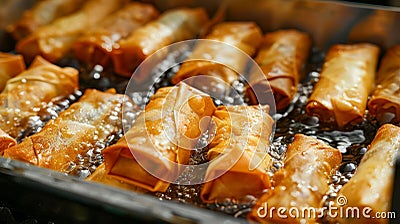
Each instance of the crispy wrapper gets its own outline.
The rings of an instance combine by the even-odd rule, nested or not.
[[[158,50],[175,42],[181,41],[194,38],[203,28],[208,22],[208,16],[206,12],[203,8],[196,8],[192,9],[186,8],[181,8],[179,9],[175,9],[164,12],[158,19],[143,26],[134,31],[129,37],[120,41],[120,49],[113,51],[112,58],[116,73],[125,76],[130,77],[137,66],[147,57]]]
[[[322,206],[322,200],[323,196],[329,189],[329,181],[330,175],[341,162],[342,158],[341,154],[338,150],[318,141],[317,139],[300,134],[296,134],[293,141],[288,147],[286,157],[284,161],[284,168],[276,172],[273,177],[274,183],[274,189],[270,190],[261,197],[253,208],[249,215],[249,219],[263,223],[317,223],[319,210]],[[303,208],[315,208],[316,213],[305,213],[305,217],[294,218],[289,215],[288,210],[295,206],[301,214]],[[278,208],[282,207],[287,209],[285,214],[288,218],[279,217],[276,210],[271,214],[269,209],[273,207]]]
[[[58,19],[47,25],[41,27],[27,37],[19,41],[16,46],[16,51],[24,55],[25,60],[29,62],[37,55],[41,55],[46,59],[52,62],[56,62],[66,55],[70,50],[75,40],[85,32],[108,15],[121,8],[128,0],[115,0],[111,1],[107,0],[87,0],[80,10],[70,15]]]
[[[132,2],[116,12],[108,16],[93,28],[88,31],[74,43],[73,50],[77,59],[91,65],[99,64],[103,66],[107,66],[111,60],[111,53],[114,49],[119,48],[118,42],[128,36],[133,31],[147,23],[155,19],[159,16],[159,12],[152,5],[138,2]]]
[[[190,77],[194,77],[204,75],[216,77],[229,84],[238,79],[238,73],[244,73],[247,65],[248,60],[242,55],[235,53],[236,49],[227,46],[223,48],[219,47],[217,49],[214,45],[206,43],[198,43],[191,54],[188,59],[206,59],[219,62],[215,63],[206,61],[190,61],[183,63],[179,70],[172,79],[172,83],[175,84]],[[254,22],[224,22],[213,27],[210,33],[205,38],[209,40],[221,41],[241,50],[249,56],[253,56],[256,52],[262,38],[262,33],[259,27]],[[199,79],[193,78],[189,83],[194,84],[202,79],[200,76]],[[210,81],[204,80],[208,85]],[[236,67],[236,71],[232,70]]]
[[[15,139],[20,132],[26,128],[29,117],[37,115],[38,112],[43,104],[50,102],[53,98],[66,96],[74,92],[78,87],[78,71],[72,67],[61,68],[48,62],[40,57],[37,57],[30,67],[15,77],[8,80],[4,89],[0,96],[0,129],[1,129]]]
[[[0,128],[0,148],[1,156],[4,150],[17,144],[16,140],[10,136],[2,130]]]
[[[109,147],[103,151],[106,167],[107,174],[117,179],[153,192],[158,191],[162,192],[166,191],[170,183],[163,181],[176,178],[180,168],[178,164],[188,165],[191,153],[190,149],[194,149],[201,134],[207,127],[211,116],[215,109],[213,102],[211,97],[183,83],[178,86],[161,88],[156,93],[151,99],[145,109],[137,118],[131,129],[116,144]]]
[[[389,219],[373,219],[372,217],[377,217],[375,212],[389,212],[391,203],[393,187],[394,176],[396,157],[400,148],[400,127],[389,124],[385,124],[379,128],[375,137],[361,161],[354,176],[343,187],[338,193],[338,197],[347,198],[347,203],[341,203],[344,201],[337,201],[333,206],[338,207],[342,207],[344,212],[348,209],[357,207],[359,210],[359,218],[345,217],[334,220],[343,223],[388,223]],[[366,208],[370,208],[368,214],[371,218],[365,217],[362,212]],[[337,204],[338,202],[343,204]]]
[[[6,53],[0,52],[0,91],[2,91],[3,90],[5,86],[7,81],[11,78],[17,75],[23,71],[25,70],[25,64],[22,56],[21,55],[17,55]]]
[[[265,76],[266,77],[259,77],[255,75],[257,73],[250,74],[249,83],[251,88],[249,92],[250,99],[253,104],[261,103],[264,104],[267,102],[259,102],[254,92],[261,94],[266,91],[269,91],[269,86],[272,89],[276,103],[276,107],[278,110],[286,108],[292,101],[297,92],[297,87],[302,76],[301,72],[307,60],[311,47],[311,37],[306,33],[295,30],[280,30],[266,34],[255,60],[262,70]]]
[[[378,70],[377,84],[368,104],[368,108],[371,114],[376,116],[380,122],[400,122],[400,45],[397,45],[388,50],[388,51],[382,60],[379,71]]]
[[[374,87],[375,77],[375,73],[379,52],[379,48],[371,44],[355,44],[353,45],[335,45],[327,53],[320,77],[308,102],[306,108],[307,114],[318,116],[320,121],[328,123],[335,122],[341,128],[350,123],[357,123],[362,121],[367,103],[368,96]]]
[[[38,1],[34,7],[26,11],[18,21],[6,28],[12,35],[16,40],[20,40],[26,37],[37,30],[41,26],[47,25],[52,22],[58,18],[68,15],[78,10],[81,6],[84,0],[45,0],[41,1]]]
[[[76,162],[78,154],[84,155],[97,142],[106,141],[107,137],[121,128],[121,122],[109,118],[113,114],[116,107],[120,108],[128,99],[125,95],[119,94],[115,94],[114,90],[103,92],[92,89],[88,89],[78,102],[71,105],[68,109],[64,111],[54,120],[49,121],[40,132],[26,138],[19,144],[4,151],[4,157],[15,159],[58,171],[68,173],[70,164]]]
[[[207,203],[212,203],[216,201],[221,201],[227,198],[235,198],[239,200],[243,198],[247,195],[260,196],[264,190],[270,188],[270,181],[267,172],[272,164],[271,158],[268,154],[271,134],[274,121],[268,113],[270,107],[264,106],[219,106],[212,117],[216,127],[215,136],[209,146],[208,157],[211,162],[207,169],[206,178],[206,182],[203,187],[200,195],[202,200]]]
[[[132,185],[120,180],[114,178],[107,174],[104,162],[103,164],[102,164],[96,168],[95,172],[88,177],[87,176],[86,180],[100,183],[119,188],[127,190],[132,191],[143,193],[144,193],[148,192],[142,188]]]

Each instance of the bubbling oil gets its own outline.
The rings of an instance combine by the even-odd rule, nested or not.
[[[273,160],[273,164],[268,172],[271,177],[277,171],[284,167],[284,160],[287,147],[292,141],[295,134],[299,133],[314,137],[340,150],[343,156],[343,162],[330,179],[330,189],[323,198],[323,202],[326,206],[337,197],[337,192],[353,175],[361,158],[365,153],[379,126],[375,119],[366,114],[362,123],[357,125],[350,125],[343,130],[338,130],[336,126],[327,124],[321,124],[317,117],[311,117],[306,114],[305,109],[307,101],[313,90],[314,86],[318,81],[320,69],[322,66],[324,54],[314,48],[309,61],[305,69],[305,75],[298,87],[298,92],[294,100],[286,110],[277,112],[274,116],[276,123],[275,134],[269,152]],[[93,69],[88,69],[74,61],[65,63],[80,68],[80,76],[81,90],[62,100],[49,106],[49,110],[38,118],[34,118],[30,129],[21,134],[19,141],[28,136],[39,131],[45,122],[56,117],[58,113],[67,108],[81,96],[84,89],[93,88],[104,90],[114,87],[118,93],[124,93],[129,80],[117,76],[110,71],[96,65]],[[187,185],[171,184],[166,192],[149,193],[162,200],[171,200],[224,213],[239,218],[245,218],[257,201],[256,196],[248,195],[240,199],[228,198],[212,203],[203,203],[200,197],[202,185]],[[123,136],[122,126],[118,131],[110,134],[107,140],[98,142],[92,146],[85,155],[79,155],[76,162],[72,162],[70,168],[70,174],[83,178],[91,174],[104,160],[101,153],[103,149],[117,141]],[[132,122],[148,102],[151,96],[159,88],[172,85],[170,79],[179,70],[179,65],[167,70],[148,91],[131,93],[131,97],[136,106],[130,115],[132,119],[125,122]],[[240,102],[249,102],[245,90],[246,83],[241,80],[236,80],[231,86],[236,98],[232,100],[232,94],[227,94],[225,99],[213,99],[216,105],[228,105]],[[207,154],[208,148],[204,147],[193,151],[189,165],[196,165],[208,162]],[[187,169],[180,178],[184,181],[192,178],[194,174],[193,170]],[[200,141],[208,141],[209,136],[206,132]],[[240,99],[236,99],[239,95]]]

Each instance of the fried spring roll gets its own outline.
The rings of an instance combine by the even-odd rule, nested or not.
[[[339,196],[346,197],[347,203],[344,205],[333,204],[337,208],[342,207],[344,212],[349,208],[359,208],[359,218],[353,217],[337,217],[340,223],[388,223],[389,219],[374,219],[371,217],[377,217],[375,212],[389,212],[392,198],[393,185],[396,157],[400,148],[400,127],[389,124],[385,124],[379,128],[375,137],[361,161],[354,176],[343,187],[338,193]],[[368,207],[370,208],[368,214],[370,218],[363,215],[363,209]]]
[[[4,151],[4,157],[15,159],[33,164],[39,166],[62,172],[67,172],[71,162],[76,162],[78,154],[84,155],[97,142],[105,141],[113,133],[123,127],[118,119],[122,115],[119,113],[118,118],[113,119],[117,107],[121,109],[124,103],[129,101],[125,95],[119,94],[115,94],[114,90],[103,92],[91,89],[85,91],[85,94],[81,97],[79,101],[71,105],[68,109],[64,111],[54,120],[49,121],[40,132],[26,138],[19,144]]]
[[[234,52],[238,50],[227,47],[218,46],[218,48],[211,44],[202,42],[196,45],[189,59],[207,59],[217,61],[220,63],[214,63],[206,61],[190,61],[183,63],[179,70],[172,79],[172,83],[175,84],[190,77],[205,75],[216,77],[229,84],[238,79],[238,73],[243,73],[245,71],[247,64],[247,60],[242,55]],[[262,38],[262,33],[259,27],[254,22],[225,22],[218,24],[212,28],[211,33],[206,36],[206,39],[224,42],[241,50],[249,56],[254,56]],[[195,83],[199,79],[192,79],[190,83]],[[237,71],[232,70],[236,67]]]
[[[309,115],[315,115],[319,117],[320,121],[330,123],[335,121],[340,128],[345,126],[350,123],[356,123],[362,121],[366,107],[368,96],[372,90],[374,85],[376,64],[378,59],[379,49],[377,46],[370,44],[357,44],[353,45],[334,45],[328,52],[322,70],[319,81],[316,85],[307,105],[306,110]]]
[[[0,91],[2,91],[3,90],[5,86],[7,81],[11,78],[17,75],[25,70],[25,66],[23,58],[21,55],[17,55],[6,53],[4,53],[0,52]]]
[[[127,0],[115,0],[111,1],[107,0],[90,0],[85,2],[85,3],[80,10],[68,16],[60,18],[45,26],[43,26],[27,37],[19,41],[16,46],[17,51],[24,55],[25,60],[30,61],[37,55],[41,55],[46,59],[52,62],[56,62],[66,55],[70,51],[74,41],[86,31],[108,15],[121,8]]]
[[[166,191],[170,183],[162,180],[176,178],[176,172],[179,172],[174,164],[188,164],[190,156],[190,149],[194,148],[203,130],[207,128],[209,119],[205,119],[211,116],[215,108],[211,97],[183,83],[178,86],[161,88],[156,93],[151,99],[145,109],[137,118],[131,129],[126,133],[124,137],[115,144],[103,150],[107,174],[114,178],[145,189],[153,192],[156,191],[162,192]],[[149,166],[152,166],[149,172]],[[146,165],[145,169],[142,165]]]
[[[270,188],[270,181],[267,172],[271,165],[271,158],[268,154],[273,123],[273,120],[268,113],[269,107],[265,106],[219,106],[213,116],[216,127],[216,134],[209,146],[208,157],[211,162],[207,169],[206,178],[206,182],[203,187],[200,196],[204,203],[211,203],[217,201],[222,201],[227,198],[235,198],[239,200],[243,198],[247,195],[260,196],[264,190]],[[232,161],[236,161],[231,166]]]
[[[26,11],[18,21],[8,27],[8,30],[16,40],[20,40],[34,32],[41,26],[47,25],[56,19],[65,16],[74,12],[78,10],[84,0],[44,0],[38,2],[34,7]]]
[[[259,77],[254,74],[250,74],[249,80],[249,84],[251,88],[249,92],[250,99],[253,104],[261,103],[264,104],[267,102],[259,102],[254,92],[261,94],[271,88],[273,92],[276,104],[278,110],[286,108],[292,101],[297,92],[297,87],[301,78],[301,71],[305,64],[311,48],[311,39],[308,34],[295,30],[280,30],[266,34],[255,60],[262,70],[265,76],[266,77]]]
[[[120,41],[118,50],[113,51],[112,58],[115,68],[115,73],[125,76],[130,77],[137,66],[147,57],[158,50],[175,42],[182,41],[188,39],[195,38],[197,34],[201,31],[208,21],[208,16],[203,8],[197,8],[193,9],[185,8],[175,9],[164,12],[158,19],[143,26],[134,31],[129,37]]]
[[[322,199],[324,194],[328,191],[330,175],[341,162],[342,158],[341,154],[338,150],[320,142],[317,139],[300,134],[296,134],[292,143],[288,146],[287,153],[284,163],[284,168],[276,172],[273,177],[274,183],[274,189],[267,192],[261,197],[249,215],[249,219],[263,223],[317,223],[318,209],[322,207]],[[305,213],[304,217],[295,218],[289,215],[288,209],[295,206],[300,212],[302,209],[315,208],[316,213]],[[278,216],[276,209],[272,215],[268,209],[273,207],[278,208],[287,208],[286,213],[279,215],[285,215],[288,217]],[[268,204],[268,208],[264,205]]]
[[[2,152],[6,149],[13,146],[17,143],[15,139],[10,136],[2,130],[0,128],[0,152]]]
[[[380,122],[400,122],[400,44],[388,50],[388,51],[383,59],[382,59],[377,79],[377,85],[372,95],[368,104],[368,108],[371,114],[376,116]]]
[[[29,68],[15,77],[8,80],[4,89],[0,95],[0,129],[1,129],[15,139],[19,134],[19,133],[27,127],[28,118],[37,114],[43,104],[50,102],[53,98],[66,96],[74,92],[78,87],[78,71],[72,67],[61,68],[48,62],[38,56]]]
[[[145,24],[157,18],[160,13],[152,5],[138,2],[134,2],[129,4],[122,9],[108,16],[101,22],[93,28],[88,31],[74,43],[73,48],[75,55],[77,59],[91,65],[99,64],[103,66],[107,66],[111,59],[111,52],[119,46],[118,42],[128,36],[133,31]]]

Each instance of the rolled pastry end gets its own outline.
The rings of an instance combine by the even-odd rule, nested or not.
[[[333,110],[330,110],[320,103],[320,102],[312,100],[308,103],[306,107],[306,111],[309,116],[317,116],[322,123],[332,124],[336,123],[339,128],[342,128],[349,124],[362,122],[364,112],[360,112],[359,110],[348,103],[340,100],[332,99],[332,104]]]
[[[241,150],[237,150],[229,155],[222,155],[221,157],[213,159],[207,170],[206,178],[206,182],[203,187],[200,195],[203,202],[208,203],[212,203],[218,201],[222,201],[227,198],[231,199],[234,198],[239,200],[248,195],[258,197],[262,195],[264,190],[269,189],[271,186],[270,179],[267,173],[268,168],[271,166],[271,157],[265,153],[253,152],[245,150],[236,163],[230,168],[226,166],[230,161],[236,157]],[[220,177],[220,173],[224,173]]]
[[[103,154],[105,159],[106,173],[111,177],[115,179],[123,181],[128,184],[142,188],[152,192],[165,192],[170,184],[154,176],[145,169],[144,169],[140,163],[136,161],[131,152],[126,146],[121,146],[117,144],[108,148],[103,151]],[[154,168],[156,173],[162,176],[168,175],[173,172],[167,165],[162,163],[163,161],[156,158],[152,158],[148,155],[140,154],[145,157],[141,157],[141,161],[146,163],[146,167],[150,166]],[[140,156],[139,154],[135,154],[135,156]]]
[[[128,46],[121,49],[117,49],[112,52],[111,56],[116,74],[126,77],[131,77],[136,67],[147,57],[138,47],[132,46]]]
[[[142,193],[146,193],[147,191],[143,189],[127,183],[123,181],[114,178],[109,175],[107,175],[105,165],[104,163],[102,164],[96,168],[95,172],[88,177],[87,176],[86,180],[104,184],[115,187],[127,190],[129,190]]]
[[[74,54],[78,60],[83,62],[90,66],[92,66],[96,64],[98,64],[105,67],[109,65],[111,61],[111,55],[110,57],[111,49],[108,51],[102,46],[101,45],[102,41],[102,37],[100,34],[99,36],[95,36],[85,37],[78,40],[80,41],[75,42],[73,46],[72,47]]]
[[[266,80],[261,80],[255,83],[250,85],[247,89],[247,91],[251,104],[255,104],[268,105],[275,102],[276,109],[279,110],[285,109],[292,101],[291,92],[297,92],[297,87],[292,86],[292,79],[286,79],[280,78],[282,79],[275,79],[270,81]],[[272,82],[275,84],[272,86]],[[272,98],[273,95],[273,100]]]
[[[374,96],[372,96],[372,97],[368,104],[368,107],[370,114],[376,116],[379,122],[384,123],[391,122],[396,123],[400,122],[400,104],[398,104],[384,97]]]

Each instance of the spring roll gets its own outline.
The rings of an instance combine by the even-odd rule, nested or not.
[[[158,50],[175,42],[181,41],[194,38],[202,29],[208,21],[208,16],[206,12],[203,8],[196,8],[194,9],[184,8],[175,9],[164,12],[158,19],[143,26],[134,31],[129,37],[120,41],[118,50],[113,51],[112,58],[116,73],[125,76],[130,77],[137,66],[147,57]]]
[[[96,168],[95,172],[88,177],[87,176],[86,180],[104,184],[106,185],[115,187],[131,191],[139,192],[142,193],[146,193],[147,191],[143,189],[127,183],[123,181],[113,178],[106,173],[105,165],[104,163],[102,164]]]
[[[50,23],[58,18],[68,15],[78,10],[81,6],[84,0],[43,0],[35,4],[34,7],[26,11],[18,21],[6,28],[9,29],[8,30],[16,40],[20,40],[26,37],[37,30],[40,27],[46,25]]]
[[[207,127],[211,116],[215,108],[211,97],[183,83],[178,86],[161,88],[152,97],[145,109],[137,118],[131,129],[115,144],[103,150],[107,174],[116,179],[121,180],[132,185],[140,187],[153,192],[157,191],[162,192],[166,191],[170,183],[164,180],[170,180],[176,178],[176,173],[180,172],[177,164],[188,164],[190,156],[190,149],[193,149],[202,133]],[[152,170],[148,170],[150,165]]]
[[[379,53],[379,48],[371,44],[355,44],[353,45],[335,45],[327,53],[320,77],[308,102],[306,108],[307,114],[318,116],[320,121],[327,123],[335,122],[341,128],[351,123],[357,123],[362,121],[366,107],[368,97],[374,86],[375,75],[375,71]]]
[[[4,89],[0,95],[0,128],[9,135],[14,138],[18,137],[19,133],[26,128],[29,117],[37,115],[42,105],[50,102],[53,98],[66,96],[74,92],[78,87],[78,71],[72,67],[61,68],[46,61],[38,56],[29,68],[15,77],[8,80]]]
[[[259,77],[254,74],[250,74],[249,83],[252,91],[248,91],[251,103],[255,104],[259,103],[264,104],[267,102],[259,102],[254,93],[261,94],[266,91],[271,87],[278,110],[286,108],[291,103],[297,92],[297,87],[302,76],[301,72],[307,60],[311,47],[311,39],[308,34],[295,30],[280,30],[266,34],[255,60],[262,70],[265,76],[263,77]]]
[[[190,77],[205,75],[216,77],[229,84],[238,79],[238,73],[244,73],[247,65],[247,60],[242,55],[234,52],[238,50],[228,47],[222,47],[218,45],[218,48],[211,44],[207,43],[198,43],[191,54],[188,59],[206,59],[220,62],[218,63],[214,63],[206,61],[190,61],[183,63],[179,70],[172,79],[172,83],[175,84]],[[254,56],[262,38],[262,33],[259,27],[254,22],[225,22],[216,25],[206,37],[206,39],[224,42],[243,51],[245,53],[250,56]],[[202,77],[190,79],[191,84],[201,81]],[[209,84],[209,81],[205,80],[203,81]]]
[[[338,208],[342,207],[344,212],[350,208],[359,208],[359,218],[353,217],[334,217],[341,223],[388,223],[389,219],[375,219],[371,217],[376,217],[376,212],[389,212],[392,198],[393,185],[396,157],[400,148],[400,127],[389,124],[385,124],[379,128],[376,135],[362,159],[354,176],[338,192],[338,196],[343,198],[343,195],[347,200],[346,205],[339,200],[340,205],[336,200],[334,206]],[[369,210],[368,214],[371,218],[362,215],[365,208]]]
[[[269,191],[262,196],[254,207],[249,215],[249,219],[263,223],[317,223],[319,210],[322,206],[322,199],[324,194],[328,191],[330,175],[341,162],[342,158],[341,154],[338,150],[318,141],[317,139],[300,134],[296,134],[293,141],[288,147],[286,157],[284,161],[284,167],[273,175],[274,185],[274,189]],[[288,210],[293,207],[296,207],[300,214],[297,218],[290,216]],[[284,208],[287,210],[278,216],[277,211],[273,211],[267,210],[273,207],[278,208]],[[309,208],[314,208],[316,212],[310,210],[301,218],[301,211]],[[288,216],[285,219],[284,215]]]
[[[5,86],[7,81],[11,78],[19,74],[20,73],[25,70],[25,66],[23,58],[21,55],[17,55],[6,53],[0,52],[0,91],[2,91],[3,90]]]
[[[26,138],[19,144],[4,151],[4,157],[10,158],[26,162],[42,167],[62,172],[67,172],[71,162],[76,162],[78,154],[84,155],[97,142],[105,142],[108,137],[113,133],[122,128],[121,119],[121,114],[115,115],[116,108],[121,108],[128,100],[127,96],[120,94],[115,94],[115,90],[111,90],[103,92],[89,88],[79,100],[64,111],[54,120],[49,121],[40,132]],[[117,120],[112,118],[117,116]]]
[[[400,122],[400,45],[397,45],[388,50],[388,51],[382,60],[378,74],[377,80],[377,84],[368,104],[369,113],[377,117],[380,122]]]
[[[16,51],[24,55],[25,60],[29,62],[37,55],[41,55],[46,59],[52,62],[56,62],[66,55],[70,51],[74,41],[86,31],[104,18],[122,7],[127,0],[115,0],[111,1],[107,0],[90,0],[85,2],[80,10],[70,15],[58,19],[47,25],[41,27],[27,37],[19,41],[16,46]]]
[[[211,203],[217,201],[222,201],[227,198],[240,200],[247,195],[261,196],[263,191],[271,186],[267,172],[270,168],[272,163],[271,158],[268,154],[273,123],[273,120],[268,113],[270,107],[264,106],[219,106],[213,116],[216,128],[216,134],[209,146],[208,157],[211,162],[207,169],[206,176],[206,182],[203,187],[200,196],[204,203]]]
[[[134,2],[127,5],[122,9],[108,16],[101,22],[93,28],[88,31],[74,43],[73,48],[75,55],[77,59],[84,62],[89,65],[94,65],[99,64],[103,66],[107,66],[111,59],[111,52],[119,46],[118,42],[127,37],[130,33],[146,23],[157,18],[160,13],[152,5],[138,2]]]

